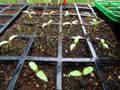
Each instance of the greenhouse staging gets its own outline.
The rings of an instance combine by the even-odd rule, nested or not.
[[[120,90],[120,0],[0,0],[0,90]]]

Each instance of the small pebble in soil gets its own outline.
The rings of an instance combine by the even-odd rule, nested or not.
[[[36,87],[39,88],[41,86],[38,84],[36,84]]]
[[[118,79],[120,79],[120,75],[118,75]]]
[[[91,73],[91,77],[95,77],[95,74],[93,73]]]

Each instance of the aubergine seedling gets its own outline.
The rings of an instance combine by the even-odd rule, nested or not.
[[[53,23],[53,20],[51,18],[49,21],[42,24],[42,28],[46,28],[44,27],[48,26]]]
[[[0,48],[1,48],[5,45],[8,45],[4,47],[4,49],[8,50],[9,52],[9,50],[12,46],[12,42],[16,37],[17,39],[18,35],[11,35],[13,36],[9,37],[8,42],[7,40],[5,41],[1,41],[0,44]],[[3,51],[5,50],[1,49],[1,52],[5,52]]]
[[[27,10],[23,12],[23,13],[27,14],[30,20],[34,17],[31,15],[36,15],[36,12],[32,11],[29,11]]]
[[[65,11],[64,17],[65,15],[66,17],[70,15],[69,11]]]
[[[75,70],[71,71],[67,74],[63,74],[64,77],[79,77],[86,76],[93,73],[94,69],[94,67],[90,66],[86,67],[85,67],[82,72],[79,70]]]
[[[42,69],[41,71],[38,66],[35,62],[31,61],[31,63],[30,61],[28,65],[32,71],[35,72],[36,77],[37,77],[43,81],[48,82],[48,78]]]
[[[106,39],[100,39],[99,45],[104,49],[109,49],[109,46],[105,40]]]
[[[79,42],[80,39],[84,39],[84,37],[80,36],[73,36],[72,39],[74,40],[72,44],[70,46],[70,51],[72,51],[76,46]]]
[[[70,21],[63,22],[63,26],[70,25],[75,25],[79,24],[79,21],[78,20],[74,20],[70,22]]]

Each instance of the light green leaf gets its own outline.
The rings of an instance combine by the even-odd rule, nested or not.
[[[37,72],[36,75],[38,78],[46,82],[48,82],[48,79],[45,73],[41,70]]]
[[[39,70],[37,64],[36,63],[31,61],[30,63],[29,61],[29,67],[35,72],[37,72]]]
[[[91,66],[89,66],[83,69],[83,75],[87,75],[93,72],[94,70],[95,69]]]
[[[79,77],[83,74],[78,70],[73,70],[75,71],[71,71],[68,75],[69,76],[75,77]]]
[[[71,44],[70,47],[70,51],[72,51],[76,46],[76,44]]]

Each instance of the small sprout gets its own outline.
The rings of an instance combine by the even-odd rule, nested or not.
[[[76,44],[71,44],[70,47],[70,51],[72,51],[76,46]]]
[[[8,44],[8,41],[1,41],[0,43],[0,47],[5,44]]]
[[[48,25],[52,23],[53,21],[54,20],[49,20],[48,23]]]
[[[30,63],[29,61],[29,67],[35,72],[37,72],[39,70],[37,64],[36,63],[31,61]]]
[[[44,28],[49,25],[53,22],[53,20],[49,20],[47,23],[43,23],[42,26],[42,28]]]
[[[46,82],[48,82],[48,79],[45,73],[41,70],[37,72],[36,75],[37,77]]]
[[[81,38],[82,39],[84,38],[81,36],[73,36],[72,38],[74,39],[74,43],[77,44]]]
[[[56,13],[55,11],[51,11],[50,10],[49,15]]]
[[[49,24],[47,23],[43,23],[42,26],[42,28],[44,28]]]
[[[67,76],[78,77],[82,76],[82,73],[78,70],[73,70],[75,71],[71,71]]]
[[[67,25],[71,25],[71,23],[69,22],[65,22],[64,21],[63,26]]]
[[[76,20],[72,21],[73,26],[74,25],[76,25],[80,22],[77,20]]]
[[[28,15],[30,19],[32,19],[32,15],[35,15],[37,13],[33,11],[29,11],[27,10],[22,13],[24,13]]]
[[[94,70],[95,69],[91,66],[84,68],[83,71],[83,75],[87,75],[93,72]]]
[[[63,16],[69,16],[70,15],[69,11],[65,11],[65,15]]]
[[[100,39],[100,43],[104,49],[109,49],[109,46],[104,39]]]
[[[17,37],[19,36],[17,35],[13,35],[9,37],[9,41],[11,41]]]

